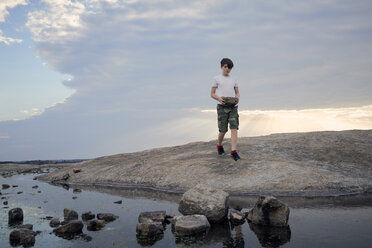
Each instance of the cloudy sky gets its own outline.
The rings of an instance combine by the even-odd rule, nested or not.
[[[91,158],[100,156],[179,144],[195,141],[208,141],[216,138],[217,133],[215,108],[216,102],[209,97],[214,75],[220,74],[219,61],[224,57],[232,58],[235,66],[231,73],[238,80],[241,97],[239,106],[240,116],[240,136],[254,136],[282,132],[295,132],[356,129],[372,129],[372,2],[368,0],[310,0],[306,1],[288,0],[202,0],[0,0],[0,161],[9,160]]]

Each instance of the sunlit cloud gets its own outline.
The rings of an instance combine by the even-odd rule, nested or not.
[[[10,139],[10,136],[0,136],[0,139]]]

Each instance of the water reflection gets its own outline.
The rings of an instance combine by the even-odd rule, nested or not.
[[[248,223],[250,228],[256,235],[260,243],[263,247],[279,247],[290,241],[291,235],[291,231],[289,225],[286,227],[276,227],[268,226],[256,225],[252,223]]]

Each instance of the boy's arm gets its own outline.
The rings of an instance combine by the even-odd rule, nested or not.
[[[225,104],[224,100],[220,97],[215,94],[216,90],[217,87],[212,87],[211,92],[211,97],[216,100],[220,102],[221,104]]]
[[[234,87],[235,92],[235,96],[237,99],[236,105],[237,104],[239,103],[240,95],[238,87]]]

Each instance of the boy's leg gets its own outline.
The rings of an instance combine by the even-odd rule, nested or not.
[[[219,132],[218,137],[218,146],[222,146],[222,144],[224,137],[226,133],[227,132]]]
[[[239,130],[235,129],[231,129],[231,141],[232,151],[237,150],[237,141],[238,137],[237,136],[237,131]]]

